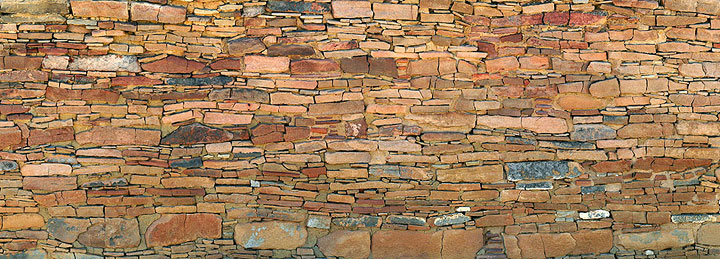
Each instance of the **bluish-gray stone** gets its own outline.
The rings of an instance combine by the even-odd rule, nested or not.
[[[329,3],[312,2],[292,1],[269,1],[266,6],[271,10],[277,12],[290,12],[311,13],[318,14],[325,13],[329,13],[331,10]]]
[[[715,220],[718,216],[718,214],[679,214],[677,215],[673,215],[672,214],[671,219],[673,223],[701,223],[711,221],[715,221]]]
[[[412,225],[421,226],[425,226],[427,221],[423,218],[411,216],[395,215],[391,215],[386,218],[388,223],[393,224]]]
[[[202,158],[198,157],[195,157],[191,158],[179,159],[171,160],[169,164],[170,164],[171,168],[198,168],[202,166],[203,164]]]
[[[593,193],[604,192],[605,190],[605,186],[603,185],[599,185],[597,186],[582,186],[581,189],[581,193],[584,194],[589,194]]]
[[[9,171],[18,169],[18,165],[15,161],[5,160],[0,160],[0,171]]]
[[[525,190],[549,190],[553,188],[553,186],[551,182],[533,182],[531,183],[517,183],[516,185],[516,189]]]
[[[219,85],[225,85],[229,83],[233,82],[233,78],[225,76],[218,76],[216,77],[192,78],[170,78],[166,81],[168,85],[177,85],[196,86]]]
[[[51,237],[66,243],[71,243],[75,242],[80,234],[84,232],[89,228],[91,224],[88,219],[66,218],[52,218],[48,220],[47,229]]]
[[[563,161],[532,161],[530,162],[519,162],[507,163],[508,171],[508,180],[512,181],[529,180],[547,180],[552,179],[573,178],[579,176],[582,172],[578,163]]]
[[[572,141],[545,141],[547,142],[543,142],[543,147],[547,145],[549,145],[552,147],[560,149],[594,149],[597,147],[592,143],[588,142]]]
[[[616,131],[612,128],[608,126],[600,124],[583,124],[579,125],[575,125],[574,130],[571,134],[571,139],[579,141],[586,141],[606,139],[614,139],[616,136]]]
[[[460,224],[470,221],[471,219],[470,217],[465,215],[461,213],[455,213],[453,214],[445,215],[437,217],[434,220],[434,225],[439,226],[444,226]]]
[[[113,179],[103,180],[88,182],[81,185],[82,188],[87,188],[106,187],[115,187],[126,186],[129,184],[126,178],[115,178]]]
[[[380,227],[382,223],[380,217],[372,216],[363,216],[360,217],[336,218],[332,219],[332,223],[339,226],[351,228],[362,227]]]

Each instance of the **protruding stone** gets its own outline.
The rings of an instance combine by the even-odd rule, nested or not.
[[[370,1],[332,1],[333,18],[352,18],[371,17],[373,14]]]
[[[612,128],[608,126],[600,124],[584,124],[580,125],[575,125],[574,130],[571,134],[571,139],[579,141],[586,141],[608,139],[613,139],[617,136],[616,131]]]
[[[6,215],[2,217],[2,230],[10,230],[33,229],[37,229],[41,228],[45,226],[45,222],[43,217],[39,214],[29,213],[22,214],[16,214]]]
[[[254,249],[284,249],[286,250],[295,249],[305,244],[308,234],[306,229],[301,225],[296,223],[276,221],[266,221],[268,222],[248,223],[241,223],[236,225],[234,231],[234,239],[237,244],[245,248]]]
[[[681,225],[669,224],[661,225],[661,230],[646,232],[618,234],[618,241],[617,245],[625,249],[634,250],[658,250],[656,251],[672,248],[681,248],[695,243],[695,229],[683,227]]]
[[[578,164],[573,162],[559,161],[533,161],[529,162],[518,162],[506,163],[508,170],[508,180],[512,181],[531,180],[547,180],[552,179],[573,178],[578,176],[583,172],[582,167]]]
[[[79,235],[78,241],[85,246],[103,248],[129,248],[136,247],[140,244],[141,240],[139,232],[139,225],[137,219],[111,218],[106,218],[101,221],[90,226],[87,231]]]
[[[233,133],[226,130],[210,127],[197,123],[193,123],[193,124],[182,126],[163,138],[160,143],[165,145],[180,144],[182,145],[197,144],[218,143],[233,140]]]
[[[148,247],[165,246],[180,244],[186,242],[193,241],[199,238],[214,239],[221,237],[222,222],[222,218],[216,214],[202,213],[197,214],[179,214],[163,215],[149,226],[145,236],[146,243]]]
[[[113,18],[121,20],[126,20],[129,18],[128,9],[128,2],[120,1],[96,1],[74,0],[70,2],[72,14],[77,17],[90,17]]]
[[[442,259],[448,259],[475,258],[479,250],[483,248],[484,244],[484,230],[480,228],[470,230],[458,229],[445,230],[443,232]]]
[[[231,40],[227,42],[228,50],[229,54],[233,56],[243,56],[250,53],[257,53],[261,52],[266,49],[265,45],[260,39],[256,38],[238,38],[240,39]]]
[[[53,237],[63,242],[67,243],[71,243],[75,242],[80,234],[84,232],[89,228],[91,224],[88,219],[64,218],[52,218],[48,220],[47,227],[49,234]]]

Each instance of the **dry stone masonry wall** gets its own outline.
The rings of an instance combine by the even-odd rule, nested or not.
[[[718,164],[720,157],[720,0],[375,0],[367,1],[211,0],[1,0],[0,7],[0,251],[3,258],[166,258],[175,257],[232,258],[656,258],[716,258],[720,252],[720,230]]]

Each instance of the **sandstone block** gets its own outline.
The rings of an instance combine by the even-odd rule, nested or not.
[[[329,234],[318,239],[318,248],[322,251],[325,256],[331,256],[355,259],[368,258],[370,255],[370,245],[371,247],[370,233],[366,231],[334,231]]]
[[[276,221],[267,221],[269,222],[247,223],[237,224],[234,229],[234,238],[235,242],[245,248],[258,249],[284,249],[288,250],[297,248],[305,244],[308,234],[306,228],[296,223]]]

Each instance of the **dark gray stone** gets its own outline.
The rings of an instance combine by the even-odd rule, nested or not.
[[[328,13],[331,11],[330,4],[326,3],[314,2],[290,1],[268,1],[267,6],[271,11],[278,12],[289,12],[312,13],[317,14]]]
[[[238,89],[233,89],[229,97],[234,100],[250,102],[265,103],[269,103],[270,101],[269,93],[262,90],[251,89],[245,88],[236,88]]]
[[[425,226],[427,221],[423,218],[411,216],[393,215],[391,215],[387,217],[386,221],[391,224],[412,225],[421,226]]]
[[[202,158],[198,157],[195,157],[191,158],[179,159],[171,160],[169,164],[170,164],[171,168],[198,168],[202,166],[203,164]]]
[[[586,141],[606,139],[612,139],[616,138],[616,131],[612,128],[608,126],[600,124],[587,124],[583,125],[575,125],[574,130],[571,134],[571,139],[581,141]]]
[[[381,227],[382,222],[380,217],[372,216],[362,216],[360,217],[336,218],[332,219],[332,223],[340,226],[349,228],[366,227]]]
[[[508,173],[508,180],[512,181],[529,180],[547,180],[552,179],[573,178],[578,176],[582,173],[578,164],[574,163],[571,170],[570,162],[564,161],[532,161],[530,162],[519,162],[507,163]]]
[[[594,193],[605,192],[605,187],[604,185],[601,185],[597,186],[582,186],[581,189],[581,193],[584,194],[590,194]]]
[[[167,80],[167,85],[177,85],[196,86],[219,85],[226,85],[233,82],[233,78],[225,76],[216,76],[218,77],[195,78],[171,78]]]
[[[126,186],[129,184],[126,178],[115,178],[113,179],[104,180],[88,182],[81,185],[82,188],[87,188],[106,187],[117,187]]]
[[[9,171],[18,169],[18,165],[15,161],[5,160],[0,160],[0,171]]]
[[[544,144],[548,144],[555,148],[562,149],[595,149],[596,147],[593,143],[589,142],[569,141],[568,142],[562,141],[546,141],[548,142],[543,142]]]

